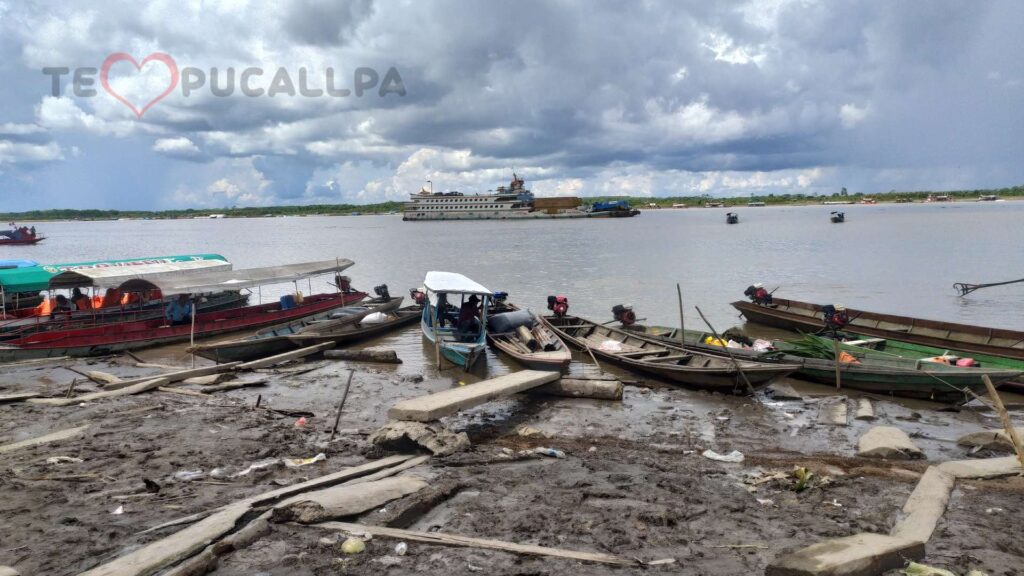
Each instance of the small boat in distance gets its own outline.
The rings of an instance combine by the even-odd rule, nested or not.
[[[0,245],[33,245],[45,239],[45,237],[38,235],[34,226],[28,227],[24,226],[18,227],[14,222],[10,222],[11,230],[5,231],[0,231]]]
[[[440,366],[442,357],[468,371],[486,352],[487,311],[492,294],[490,290],[461,274],[441,271],[429,271],[424,280],[426,299],[421,318],[421,326],[424,337],[434,345],[437,365]]]
[[[726,213],[726,224],[736,224],[739,222],[739,218],[737,214],[732,212]]]
[[[830,221],[833,223],[841,223],[845,221],[845,212],[832,211],[830,214]]]

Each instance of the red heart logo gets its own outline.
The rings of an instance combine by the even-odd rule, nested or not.
[[[179,71],[175,61],[170,55],[160,52],[155,52],[147,56],[140,64],[130,55],[122,52],[117,52],[109,55],[104,61],[101,67],[100,76],[102,86],[110,95],[124,104],[135,113],[139,120],[148,109],[172,92],[179,82]],[[139,72],[148,62],[153,61],[161,62],[167,66],[171,74],[170,84],[164,91],[147,103],[140,111],[128,100],[113,89],[110,85],[108,75],[112,65],[121,61],[130,61]]]

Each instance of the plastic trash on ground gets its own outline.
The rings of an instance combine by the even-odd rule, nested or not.
[[[408,545],[404,542],[399,542],[395,547],[395,553],[400,556],[404,556],[408,550]]]
[[[720,454],[712,450],[708,449],[701,453],[706,458],[717,461],[733,463],[742,463],[744,459],[744,455],[741,452],[734,450],[727,454]]]
[[[957,576],[954,572],[918,563],[911,561],[903,571],[903,574],[910,576]]]
[[[202,469],[197,469],[195,470],[180,470],[173,475],[173,479],[177,481],[192,481],[202,479],[205,475]]]
[[[326,460],[326,456],[324,453],[320,453],[315,456],[310,458],[287,458],[283,459],[285,466],[292,468],[304,466],[325,460]]]
[[[565,458],[565,453],[562,451],[556,449],[544,447],[536,447],[533,451],[534,453],[550,457],[557,458]]]
[[[66,464],[81,463],[84,461],[80,458],[64,456],[54,456],[46,459],[46,464],[57,465]]]
[[[234,477],[239,477],[247,475],[252,472],[263,469],[265,469],[280,463],[280,459],[276,458],[269,458],[252,463],[246,469],[234,474]]]
[[[363,552],[365,549],[365,543],[362,539],[349,537],[342,544],[342,551],[346,554],[357,554]]]

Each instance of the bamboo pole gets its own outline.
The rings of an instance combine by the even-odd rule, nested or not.
[[[194,297],[191,302],[191,309],[190,314],[191,318],[190,335],[190,349],[194,347],[195,326],[196,314],[196,309]],[[195,368],[195,359],[196,355],[194,351],[191,355],[191,362],[192,368]]]
[[[438,319],[437,306],[440,302],[439,298],[432,310],[432,324],[431,328],[434,336],[434,340],[436,361],[436,365],[437,369],[441,370],[440,333],[438,323]],[[429,296],[428,294],[427,303],[428,308],[430,305]]]
[[[677,290],[678,300],[680,319],[680,342],[681,346],[685,347],[685,327],[684,312],[682,295],[681,291],[681,287],[679,283],[677,283]]]
[[[338,408],[335,421],[328,441],[333,441],[338,429],[338,427],[343,408],[346,402],[354,372],[354,370],[350,369],[344,392]]]
[[[695,307],[695,308],[702,319],[711,331],[716,340],[722,343],[725,351],[745,383],[750,393],[754,393],[754,388],[745,374],[740,364],[731,351],[724,340],[719,335],[715,329],[705,317],[699,307]]]
[[[1024,446],[1016,430],[1013,426],[1012,422],[991,380],[987,374],[983,374],[982,378],[988,391],[989,396],[992,398],[995,408],[1001,420],[1005,430],[1013,446],[1022,468],[1024,468]]]
[[[835,376],[836,388],[838,391],[841,387],[840,360],[840,352],[838,338],[834,332],[833,337],[833,346],[835,361]]]

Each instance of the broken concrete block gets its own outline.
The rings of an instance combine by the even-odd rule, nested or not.
[[[782,382],[777,382],[768,386],[767,390],[773,400],[803,400],[802,396],[790,385]]]
[[[943,472],[940,466],[932,466],[927,469],[902,509],[905,516],[899,519],[891,532],[891,536],[922,542],[927,542],[944,512],[956,480],[953,475]]]
[[[958,445],[974,448],[978,448],[1012,453],[1014,450],[1011,440],[1004,429],[995,429],[971,433],[961,437],[957,440]],[[1016,429],[1019,436],[1024,437],[1024,427],[1017,427]]]
[[[890,458],[895,459],[907,459],[924,458],[923,453],[913,442],[906,433],[899,429],[891,426],[875,426],[868,430],[858,441],[858,456],[865,457]]]
[[[399,476],[375,481],[348,485],[340,485],[318,491],[297,495],[275,506],[270,520],[278,523],[292,521],[306,524],[317,523],[359,514],[368,510],[378,508],[386,503],[416,492],[428,485],[424,480],[410,476]]]
[[[877,534],[862,533],[855,535],[823,541],[775,559],[766,570],[766,576],[875,576],[889,570],[903,567],[906,559],[918,560],[924,558],[925,548],[923,543],[902,538]]]
[[[848,426],[848,411],[847,400],[844,396],[837,398],[830,398],[822,400],[819,404],[818,422],[822,424],[841,426]]]
[[[941,470],[958,478],[988,478],[1021,473],[1021,467],[1015,456],[1008,457],[944,462],[938,466]]]
[[[369,436],[370,442],[387,450],[405,452],[423,448],[439,456],[449,455],[470,448],[470,443],[468,436],[465,432],[454,433],[439,423],[426,423],[407,421],[392,421]]]
[[[858,420],[872,421],[876,418],[872,404],[870,400],[866,398],[860,398],[858,401],[858,406],[855,417]]]

